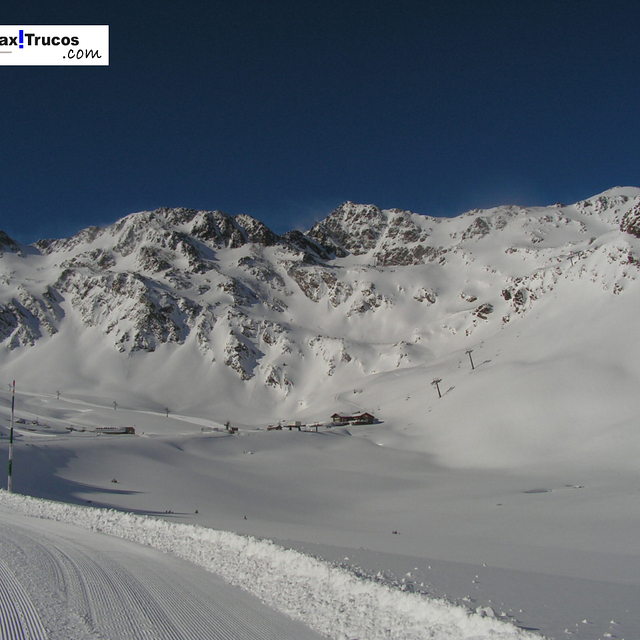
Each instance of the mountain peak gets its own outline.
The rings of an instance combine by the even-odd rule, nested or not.
[[[632,198],[636,198],[640,197],[640,188],[629,186],[616,186],[601,193],[590,199],[597,199],[600,197],[607,197],[612,198],[617,197]]]

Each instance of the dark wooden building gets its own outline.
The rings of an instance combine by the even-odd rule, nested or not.
[[[332,414],[332,421],[334,425],[343,425],[350,424],[354,425],[363,424],[373,424],[374,420],[374,416],[372,414],[365,412],[365,413],[354,415],[344,415],[336,413]]]

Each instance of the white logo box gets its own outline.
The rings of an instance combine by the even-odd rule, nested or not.
[[[109,25],[0,25],[0,66],[109,66]]]

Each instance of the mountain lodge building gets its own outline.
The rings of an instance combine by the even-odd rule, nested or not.
[[[348,416],[335,413],[331,416],[333,425],[341,425],[350,424],[354,425],[363,424],[373,424],[374,420],[374,416],[371,414],[366,412],[361,414]]]

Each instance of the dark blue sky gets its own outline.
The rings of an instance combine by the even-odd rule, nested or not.
[[[131,212],[166,206],[183,206],[255,215],[278,232],[309,226],[345,200],[404,208],[429,215],[456,215],[468,209],[508,203],[539,204],[576,201],[617,185],[640,186],[638,158],[640,147],[640,2],[633,1],[572,0],[450,0],[434,1],[286,0],[113,1],[101,3],[72,1],[20,3],[20,9],[2,8],[4,24],[110,24],[110,67],[0,67],[1,102],[0,228],[22,242],[69,235],[91,224],[107,224]]]

